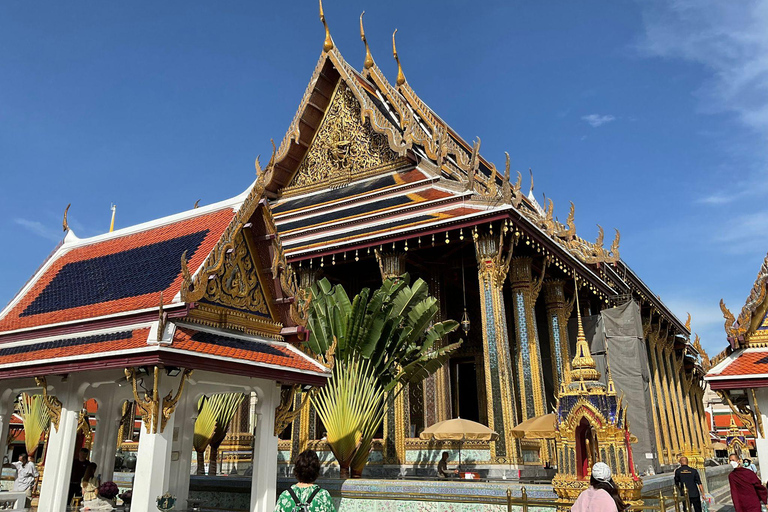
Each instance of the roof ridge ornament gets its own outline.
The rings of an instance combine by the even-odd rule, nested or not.
[[[397,63],[398,69],[396,84],[398,87],[403,85],[406,83],[406,79],[402,69],[398,54],[396,47],[395,36],[398,30],[399,29],[395,29],[392,36],[393,52],[393,56]]]
[[[583,381],[597,381],[600,375],[596,368],[596,364],[592,356],[584,331],[578,295],[578,288],[575,275],[574,280],[576,292],[578,332],[577,337],[576,353],[572,363],[571,376],[576,380],[580,380],[583,387]]]
[[[334,48],[334,44],[330,34],[329,28],[327,24],[326,19],[324,14],[322,0],[319,0],[319,9],[320,19],[323,24],[325,31],[325,39],[323,45],[323,50],[325,53],[330,52]]]
[[[374,66],[374,61],[365,35],[363,21],[363,17],[366,11],[363,11],[360,16],[360,33],[361,39],[365,46],[365,52],[364,69],[367,70]]]
[[[71,206],[70,202],[65,209],[63,219],[62,228],[63,226],[63,231],[66,232],[70,230],[70,228],[68,224],[68,211]]]

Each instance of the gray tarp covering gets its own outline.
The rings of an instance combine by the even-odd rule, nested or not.
[[[624,403],[628,404],[628,416],[631,432],[639,441],[633,445],[634,461],[639,470],[643,471],[652,464],[658,470],[653,424],[650,391],[650,374],[639,306],[635,301],[629,301],[623,305],[601,311],[600,315],[586,318],[584,322],[586,336],[590,343],[590,347],[603,381],[607,384],[606,359],[606,346],[611,371],[618,395],[624,394]],[[571,338],[575,346],[576,333],[574,324]]]

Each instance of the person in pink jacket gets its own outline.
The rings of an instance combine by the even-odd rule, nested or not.
[[[611,470],[609,466],[601,461],[593,465],[590,481],[590,487],[583,491],[579,496],[571,509],[571,512],[623,512],[627,507],[618,494],[618,490],[611,477]]]

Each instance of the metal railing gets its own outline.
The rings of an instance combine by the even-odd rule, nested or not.
[[[634,511],[646,510],[650,511],[669,512],[680,512],[691,511],[690,499],[686,487],[682,496],[674,486],[672,496],[665,496],[661,490],[658,495],[644,495],[640,497],[644,502],[653,500],[657,500],[657,504],[651,505],[632,506],[629,510]],[[573,503],[565,503],[561,502],[557,503],[550,499],[533,499],[528,497],[526,488],[523,485],[520,497],[513,497],[511,488],[507,488],[507,511],[512,512],[513,505],[522,507],[522,512],[528,512],[530,507],[550,507],[555,510],[559,506],[566,506],[570,507]]]

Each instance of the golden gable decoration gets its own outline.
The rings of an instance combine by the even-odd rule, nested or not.
[[[344,81],[340,80],[335,89],[329,106],[312,143],[287,190],[308,187],[318,184],[324,187],[346,184],[354,177],[393,163],[398,159],[398,155],[391,150],[386,136],[375,132],[371,127],[369,119],[362,121],[361,108],[356,98]]]

